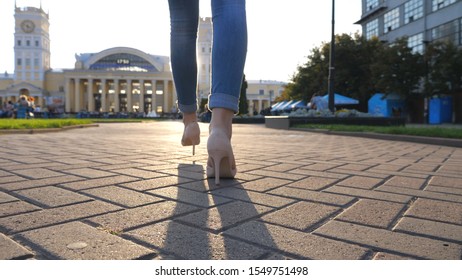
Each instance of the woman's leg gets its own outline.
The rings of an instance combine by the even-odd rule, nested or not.
[[[240,93],[247,50],[247,30],[245,0],[212,0],[213,32],[212,61],[212,78],[211,93],[209,97],[209,108],[224,108],[237,113]]]
[[[192,118],[192,113],[196,114],[197,108],[197,98],[196,94],[197,84],[197,72],[196,49],[197,32],[199,19],[199,0],[169,0],[169,4],[171,25],[171,61],[173,77],[178,97],[178,108],[184,114]]]
[[[220,184],[220,177],[225,178],[234,178],[237,171],[233,152],[231,144],[232,128],[232,118],[238,111],[239,96],[242,82],[247,49],[247,30],[245,4],[245,0],[212,0],[213,32],[212,61],[212,80],[211,93],[209,97],[209,107],[212,111],[212,119],[210,125],[210,133],[207,145],[209,156],[207,167],[207,177],[215,177],[215,183]]]

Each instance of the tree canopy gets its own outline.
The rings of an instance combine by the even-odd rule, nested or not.
[[[342,34],[335,37],[336,50],[335,55],[335,68],[334,91],[359,100],[364,110],[370,97],[377,92],[386,93],[396,93],[407,99],[412,99],[418,96],[430,96],[436,94],[452,94],[462,92],[462,49],[450,43],[444,42],[427,43],[424,54],[414,51],[408,45],[407,38],[402,38],[389,45],[382,42],[376,38],[368,40],[358,34],[352,35]],[[327,93],[330,43],[324,43],[320,46],[313,48],[307,58],[306,63],[297,67],[297,69],[283,93],[276,101],[293,99],[309,101],[315,92],[323,95]]]

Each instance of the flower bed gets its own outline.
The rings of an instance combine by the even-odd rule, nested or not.
[[[281,116],[269,116],[265,117],[265,124],[267,128],[288,129],[297,124],[332,124],[355,125],[382,126],[400,126],[405,125],[405,118],[401,117],[384,117],[374,116],[354,110],[347,110],[343,109],[338,111],[334,114],[327,110],[322,111],[308,110],[300,110]]]

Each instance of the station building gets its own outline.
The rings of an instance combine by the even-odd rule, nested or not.
[[[13,75],[6,73],[0,76],[0,104],[9,101],[16,102],[21,94],[33,97],[37,106],[46,107],[53,106],[67,113],[76,113],[81,111],[96,112],[132,112],[157,113],[170,112],[176,105],[177,98],[172,76],[169,57],[149,54],[137,49],[124,47],[117,47],[104,50],[98,53],[81,53],[75,55],[76,62],[74,69],[51,69],[50,65],[51,53],[50,49],[49,16],[42,8],[28,7],[15,7],[14,57],[15,67]],[[211,54],[213,37],[211,18],[202,18],[199,23],[198,42],[198,99],[206,99],[210,93]],[[269,105],[282,92],[280,88],[282,83],[277,82],[273,85],[268,81],[251,82],[248,83],[251,91],[255,88],[255,92],[249,93],[252,108],[258,111]]]

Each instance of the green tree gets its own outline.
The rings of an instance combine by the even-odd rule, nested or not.
[[[248,103],[246,93],[248,86],[248,84],[245,75],[243,75],[243,79],[242,83],[241,88],[239,103],[239,115],[243,115],[248,114]]]
[[[412,48],[408,47],[407,38],[400,38],[392,45],[382,49],[377,58],[376,62],[371,65],[372,80],[375,84],[380,92],[387,93],[396,93],[405,98],[409,98],[414,94],[418,93],[417,89],[419,88],[421,80],[425,73],[425,66],[422,54],[413,52]]]
[[[425,92],[428,97],[435,94],[453,94],[462,92],[462,50],[456,46],[451,42],[435,42],[427,45],[425,53],[426,70],[427,70],[425,82]]]

